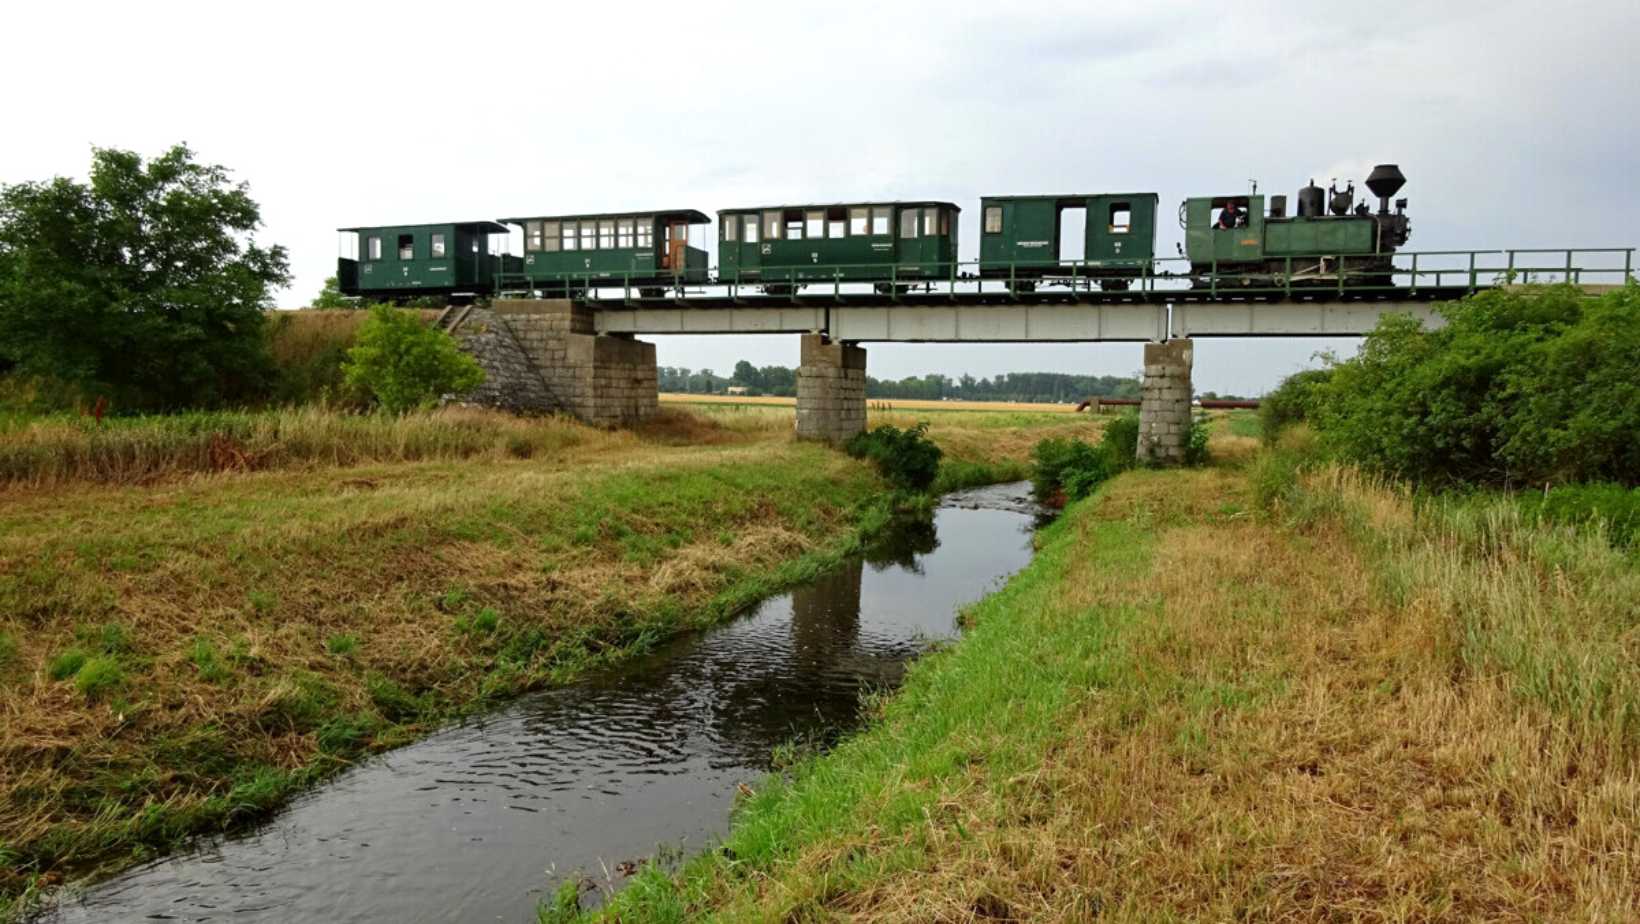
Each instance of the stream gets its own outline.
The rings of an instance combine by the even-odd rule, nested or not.
[[[626,867],[664,849],[694,854],[726,834],[737,787],[766,775],[774,748],[793,739],[826,745],[859,726],[863,693],[896,687],[910,661],[932,644],[956,636],[958,608],[980,598],[1028,562],[1039,511],[1030,500],[1028,483],[1015,483],[956,492],[943,497],[931,520],[892,529],[864,555],[715,629],[690,635],[565,687],[523,697],[496,712],[440,731],[415,744],[371,758],[302,797],[252,832],[197,843],[192,850],[148,863],[62,899],[41,921],[411,922],[472,921],[533,922],[538,901],[568,878],[582,879],[589,903],[621,885]]]

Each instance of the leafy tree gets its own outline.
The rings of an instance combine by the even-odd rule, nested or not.
[[[339,292],[339,281],[336,276],[326,277],[322,289],[312,302],[311,307],[318,309],[333,309],[353,307],[355,303],[350,301]]]
[[[0,188],[0,366],[11,364],[17,372],[69,383],[113,397],[117,407],[169,407],[210,405],[257,396],[272,375],[263,329],[270,289],[289,281],[285,249],[259,246],[251,236],[260,224],[259,210],[243,183],[233,183],[224,167],[197,163],[190,148],[179,144],[152,161],[120,149],[94,149],[88,183],[61,178]]]
[[[473,358],[462,352],[448,334],[424,324],[414,312],[396,309],[387,305],[376,305],[358,333],[355,346],[349,350],[344,372],[348,384],[369,390],[384,408],[396,414],[433,403],[443,395],[469,392],[484,380],[483,370]]]
[[[732,381],[755,391],[762,391],[762,378],[757,368],[748,361],[742,359],[736,363],[732,377]]]

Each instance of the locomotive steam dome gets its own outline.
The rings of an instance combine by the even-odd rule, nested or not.
[[[1300,189],[1297,196],[1297,216],[1302,217],[1320,217],[1325,211],[1325,191],[1316,186],[1313,177],[1308,185]]]

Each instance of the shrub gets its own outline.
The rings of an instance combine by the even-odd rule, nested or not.
[[[1123,414],[1105,426],[1100,445],[1109,453],[1110,461],[1124,468],[1131,466],[1136,458],[1139,432],[1139,416],[1135,411]]]
[[[1203,466],[1209,459],[1210,420],[1206,414],[1199,414],[1193,419],[1185,448],[1183,461],[1186,466]]]
[[[1332,380],[1320,388],[1310,417],[1326,444],[1348,459],[1380,471],[1426,483],[1526,483],[1607,481],[1640,484],[1640,286],[1631,285],[1593,299],[1571,286],[1532,286],[1490,290],[1440,308],[1448,323],[1439,330],[1427,330],[1407,316],[1387,315],[1367,338],[1358,357],[1334,366]]]
[[[1039,442],[1032,450],[1033,465],[1031,479],[1035,496],[1042,501],[1055,500],[1062,491],[1066,500],[1077,500],[1090,494],[1101,484],[1132,464],[1123,465],[1109,446],[1102,444],[1096,447],[1078,439],[1068,438],[1049,438]]]
[[[1328,367],[1298,372],[1285,378],[1274,391],[1267,394],[1261,399],[1258,414],[1262,439],[1268,445],[1274,445],[1282,430],[1294,424],[1311,420],[1325,387],[1332,379],[1333,369]]]
[[[356,345],[349,350],[344,372],[348,384],[368,390],[384,409],[396,414],[435,403],[442,395],[468,392],[483,382],[484,372],[473,358],[461,352],[452,337],[423,323],[415,313],[378,304],[370,309],[370,316],[358,332]]]
[[[898,490],[917,492],[927,491],[937,477],[942,450],[926,436],[927,423],[919,423],[903,430],[887,424],[857,435],[848,442],[846,450],[852,457],[870,459],[885,479]]]

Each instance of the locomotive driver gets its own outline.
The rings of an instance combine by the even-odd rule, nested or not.
[[[1246,218],[1233,201],[1227,201],[1220,213],[1216,224],[1217,228],[1226,230],[1244,226]]]

